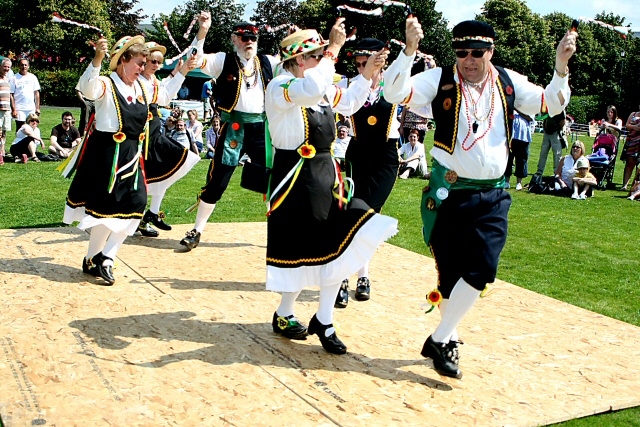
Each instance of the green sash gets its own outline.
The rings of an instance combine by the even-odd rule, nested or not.
[[[244,123],[253,123],[264,122],[266,117],[265,113],[249,113],[234,111],[228,113],[223,111],[221,115],[221,121],[228,124],[226,135],[224,142],[224,149],[222,159],[222,163],[229,166],[237,166],[239,161],[240,153],[243,145],[244,135]]]
[[[477,190],[486,190],[496,188],[504,188],[505,180],[503,176],[497,179],[478,180],[467,178],[458,177],[455,172],[446,168],[434,159],[430,177],[429,184],[423,191],[421,202],[421,214],[423,225],[423,238],[426,244],[429,245],[431,235],[436,219],[438,209],[442,203],[449,195],[450,191],[466,189]]]

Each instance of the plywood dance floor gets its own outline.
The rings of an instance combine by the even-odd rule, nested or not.
[[[348,345],[348,355],[337,356],[326,353],[315,336],[305,341],[289,341],[272,333],[270,322],[280,296],[264,290],[266,224],[209,224],[198,249],[183,254],[177,241],[190,226],[176,226],[156,239],[130,238],[119,252],[114,287],[97,286],[98,280],[81,273],[80,264],[89,237],[75,228],[0,230],[2,257],[0,264],[0,415],[6,426],[87,426],[330,425],[535,426],[640,404],[640,329],[502,282],[496,283],[488,297],[481,300],[461,326],[462,381],[439,376],[419,353],[428,332],[438,323],[439,313],[424,314],[424,296],[436,284],[433,260],[387,244],[381,248],[371,264],[372,298],[369,302],[350,301],[348,308],[335,311],[341,339]],[[302,292],[296,314],[307,323],[317,309],[317,291]]]

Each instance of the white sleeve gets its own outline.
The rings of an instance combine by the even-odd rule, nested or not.
[[[507,72],[514,86],[516,97],[514,107],[518,110],[530,116],[534,116],[542,111],[545,103],[549,115],[552,117],[559,114],[565,109],[569,102],[570,98],[570,89],[568,83],[568,77],[563,78],[559,76],[554,72],[552,80],[546,88],[541,87],[529,82],[527,77],[507,68]]]
[[[94,67],[91,62],[86,70],[80,78],[78,84],[78,88],[87,99],[92,100],[96,100],[102,98],[106,91],[106,85],[105,78],[100,76],[100,67]]]
[[[201,56],[203,57],[198,59],[198,67],[206,74],[212,77],[217,79],[222,71],[226,55],[224,52],[220,52],[213,54],[205,54]]]

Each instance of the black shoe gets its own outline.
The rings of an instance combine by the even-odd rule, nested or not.
[[[92,275],[93,276],[98,277],[99,273],[95,264],[93,264],[93,258],[92,258],[88,260],[84,257],[82,263],[82,267],[83,273]]]
[[[360,277],[357,282],[357,285],[355,293],[355,299],[359,301],[365,301],[370,299],[370,280],[366,277]]]
[[[103,278],[107,283],[106,287],[115,284],[115,279],[113,273],[112,266],[103,266],[104,260],[109,260],[114,261],[110,258],[105,256],[101,253],[99,253],[92,258],[88,263],[89,267],[94,266],[96,275],[94,276]]]
[[[274,313],[272,323],[272,327],[274,332],[290,339],[297,340],[307,340],[307,327],[301,323],[300,323],[298,319],[292,315],[288,316],[278,316],[276,311]]]
[[[200,240],[201,234],[202,233],[198,232],[194,229],[186,233],[185,237],[180,241],[180,244],[184,246],[189,250],[190,250],[198,246]]]
[[[152,227],[151,226],[151,225],[144,221],[141,221],[138,227],[137,231],[139,231],[140,232],[142,236],[149,237],[157,237],[159,236],[159,232]]]
[[[349,297],[348,290],[348,279],[344,279],[341,284],[340,287],[334,306],[336,308],[346,308],[348,304]]]
[[[173,228],[163,221],[166,217],[165,213],[161,211],[157,214],[155,214],[148,210],[143,217],[143,221],[147,223],[151,223],[160,230],[169,231]]]
[[[459,368],[458,364],[459,362],[458,343],[454,341],[450,341],[449,343],[436,343],[430,335],[425,342],[421,351],[421,355],[427,358],[432,358],[435,370],[442,375],[458,379],[462,378],[462,373]]]
[[[328,337],[325,336],[325,331],[328,329],[333,327],[333,324],[325,325],[321,324],[315,314],[309,323],[308,330],[309,335],[317,334],[324,349],[328,352],[334,354],[345,354],[347,351],[347,347],[337,336],[335,332]]]

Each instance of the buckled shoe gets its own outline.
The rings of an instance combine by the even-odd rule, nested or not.
[[[360,277],[357,282],[357,286],[355,292],[355,299],[359,301],[365,301],[370,299],[370,280],[366,277]]]
[[[144,216],[143,221],[147,223],[151,223],[160,230],[169,231],[173,228],[163,221],[166,217],[165,213],[161,210],[158,214],[154,214],[149,209]]]
[[[336,308],[346,308],[348,304],[349,297],[348,290],[348,279],[344,279],[341,284],[334,306]]]
[[[138,231],[140,232],[142,236],[149,237],[158,237],[160,233],[156,230],[149,224],[143,220],[140,223],[137,230]]]
[[[301,323],[300,323],[298,319],[292,315],[286,316],[278,316],[277,312],[274,312],[272,323],[272,327],[274,332],[287,338],[295,340],[307,340],[307,327]]]
[[[347,351],[347,347],[337,336],[336,332],[334,332],[328,337],[326,336],[325,331],[330,328],[334,328],[333,324],[325,325],[321,324],[315,314],[309,323],[308,330],[309,335],[317,334],[323,347],[328,352],[334,354],[345,354]]]
[[[92,275],[93,276],[98,277],[99,275],[96,264],[93,264],[93,260],[95,257],[88,260],[84,256],[82,263],[82,267],[83,273]]]
[[[105,256],[100,252],[88,261],[86,262],[87,266],[87,271],[85,271],[85,264],[83,261],[83,272],[99,277],[103,279],[107,282],[106,286],[110,286],[115,283],[115,279],[113,275],[113,268],[111,265],[105,266],[103,264],[105,260],[109,260],[114,261],[110,258]]]
[[[196,231],[196,229],[187,232],[185,236],[180,242],[180,244],[184,246],[189,250],[190,250],[198,246],[200,240],[201,234],[201,233]]]
[[[421,355],[427,358],[431,358],[435,369],[439,374],[450,377],[459,379],[463,377],[458,365],[459,361],[458,343],[454,341],[450,341],[449,343],[439,343],[434,341],[430,335],[425,342],[421,351]]]

